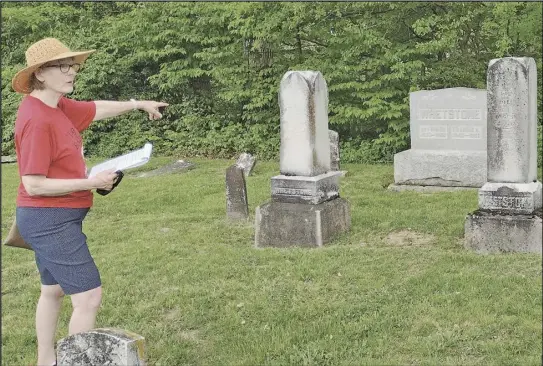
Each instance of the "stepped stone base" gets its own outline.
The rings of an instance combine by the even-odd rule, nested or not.
[[[345,199],[338,198],[315,205],[303,203],[269,202],[257,207],[255,221],[255,247],[291,247],[295,246],[308,247],[320,247],[329,242],[338,234],[348,231],[351,225],[350,204]]]
[[[539,209],[535,214],[529,215],[516,214],[518,215],[492,213],[489,211],[478,210],[466,216],[464,244],[465,248],[470,249],[482,254],[508,252],[542,253],[542,213]]]
[[[399,185],[433,186],[454,187],[482,187],[487,181],[487,155],[486,151],[430,150],[410,149],[394,155],[394,184]]]
[[[272,201],[279,202],[298,203],[317,204],[334,199],[339,197],[339,179],[341,172],[332,171],[327,173],[311,177],[299,176],[291,176],[279,175],[271,178],[271,195]]]

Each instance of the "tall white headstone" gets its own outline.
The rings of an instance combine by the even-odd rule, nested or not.
[[[281,80],[279,97],[281,127],[280,170],[282,175],[315,176],[330,171],[330,151],[328,133],[328,93],[326,83],[321,73],[317,71],[288,71]]]
[[[529,214],[541,207],[541,183],[537,181],[537,111],[536,107],[537,99],[536,67],[535,62],[532,58],[523,58],[509,57],[490,61],[487,74],[487,84],[489,92],[488,153],[488,181],[479,191],[479,205],[481,209],[498,210],[512,213]]]
[[[537,108],[536,65],[532,58],[507,57],[490,61],[487,73],[488,105],[488,181],[479,190],[479,210],[467,216],[465,227],[466,247],[481,252],[499,252],[503,251],[542,252],[542,221],[541,217],[542,199],[542,185],[537,180],[537,157],[536,122]]]
[[[535,61],[531,58],[511,58],[495,59],[490,62],[487,77],[489,118],[488,129],[488,182],[528,183],[537,180],[537,71]]]
[[[321,73],[314,71],[290,71],[285,74],[281,81],[279,94],[281,139],[280,154],[280,174],[271,178],[271,201],[256,208],[255,217],[255,247],[322,246],[338,234],[350,230],[350,204],[339,196],[339,178],[342,173],[331,169],[330,146],[328,127],[328,95],[326,83]]]

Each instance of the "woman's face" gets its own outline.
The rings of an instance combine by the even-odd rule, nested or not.
[[[75,77],[79,68],[79,64],[76,64],[72,58],[68,58],[49,62],[40,67],[35,73],[38,80],[42,82],[45,88],[62,94],[67,94],[72,92],[74,88],[74,83]]]

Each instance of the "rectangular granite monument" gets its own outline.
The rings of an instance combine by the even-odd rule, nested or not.
[[[423,90],[410,93],[410,126],[411,148],[394,155],[394,180],[396,186],[476,187],[480,187],[486,182],[487,94],[486,90],[467,88],[450,88],[437,90]]]

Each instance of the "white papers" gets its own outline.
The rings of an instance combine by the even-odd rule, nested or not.
[[[111,169],[119,170],[123,170],[135,168],[143,165],[147,163],[150,159],[152,148],[153,147],[151,143],[146,143],[143,148],[126,154],[104,162],[97,165],[92,168],[88,176],[90,178],[103,171]]]

